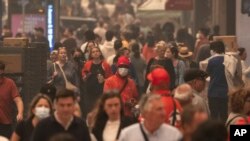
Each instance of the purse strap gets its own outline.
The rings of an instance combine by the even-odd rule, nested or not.
[[[61,66],[58,64],[59,67],[61,71],[64,78],[65,82],[69,82],[68,81],[64,72]]]
[[[140,129],[144,138],[144,141],[149,141],[149,140],[144,130],[143,129],[142,124],[139,123],[140,127]]]
[[[178,115],[177,110],[177,108],[176,103],[173,97],[169,95],[163,94],[165,95],[161,95],[167,97],[171,97],[173,104],[174,109],[173,110],[173,119],[171,123],[172,126],[175,126],[175,123],[177,119],[177,113]]]
[[[55,73],[56,71],[56,63],[53,63],[54,71]]]
[[[176,118],[177,114],[177,110],[176,105],[174,98],[172,98],[174,108],[173,113],[173,119],[171,125],[175,126],[175,124],[177,117]]]
[[[226,127],[228,128],[232,122],[234,120],[239,117],[245,118],[244,119],[247,124],[248,122],[248,120],[246,116],[241,114],[238,114],[232,118],[227,122],[226,123]]]

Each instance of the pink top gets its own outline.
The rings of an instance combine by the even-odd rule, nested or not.
[[[148,46],[146,43],[143,48],[143,49],[142,53],[146,61],[146,63],[148,63],[150,59],[155,57],[156,56],[155,47],[148,47]]]

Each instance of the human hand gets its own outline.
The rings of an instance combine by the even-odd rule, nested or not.
[[[105,80],[103,75],[99,74],[98,73],[97,78],[99,83],[103,83],[104,81]]]
[[[83,76],[82,75],[82,80],[85,81],[89,78],[92,73],[91,72],[87,72],[87,70]]]
[[[23,114],[22,113],[18,113],[16,117],[17,122],[19,122],[23,120]]]
[[[53,79],[59,74],[56,72],[57,71],[53,72],[52,76],[52,80]]]

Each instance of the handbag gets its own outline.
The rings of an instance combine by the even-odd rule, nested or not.
[[[58,65],[61,71],[65,81],[65,85],[66,89],[70,90],[74,92],[77,92],[78,88],[70,82],[68,81],[64,72],[61,66],[59,65]]]

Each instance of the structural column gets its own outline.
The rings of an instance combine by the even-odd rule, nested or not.
[[[3,1],[0,1],[0,37],[2,33],[2,26],[3,28],[2,24],[3,10],[4,5],[3,7]]]

